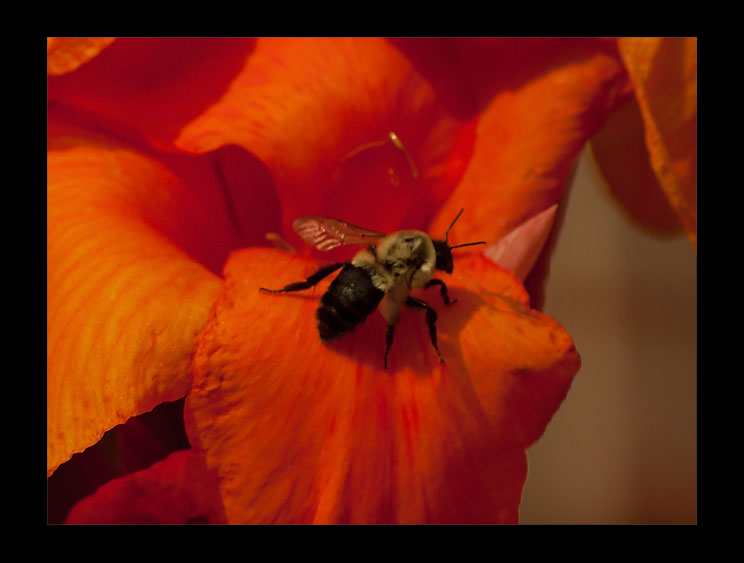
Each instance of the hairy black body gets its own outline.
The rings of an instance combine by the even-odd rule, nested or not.
[[[320,305],[316,312],[317,324],[321,340],[326,341],[338,338],[350,331],[363,322],[377,308],[385,293],[374,286],[371,281],[370,274],[366,269],[347,263],[336,278],[331,283],[326,293],[322,296]]]

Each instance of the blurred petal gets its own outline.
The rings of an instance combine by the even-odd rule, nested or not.
[[[47,71],[49,75],[62,75],[73,71],[81,65],[97,56],[100,52],[111,44],[115,38],[107,37],[83,37],[53,38],[49,37],[47,41]]]
[[[607,116],[628,93],[627,79],[613,43],[599,40],[531,40],[498,40],[485,45],[464,41],[458,44],[461,50],[460,56],[472,82],[478,85],[479,103],[485,104],[478,122],[473,153],[463,177],[433,222],[432,232],[444,232],[456,213],[469,202],[475,203],[452,232],[452,242],[456,244],[476,240],[493,243],[534,215],[558,202],[574,161],[584,144],[604,122]]]
[[[563,398],[580,363],[571,339],[555,321],[528,308],[528,296],[514,276],[479,255],[460,261],[447,281],[451,295],[459,301],[451,307],[437,304],[439,345],[447,364],[440,365],[431,346],[423,316],[412,310],[404,310],[390,355],[388,372],[382,369],[385,323],[376,312],[351,334],[324,346],[319,340],[313,314],[329,282],[324,281],[312,292],[276,296],[258,292],[258,287],[273,287],[306,277],[318,263],[276,250],[251,249],[233,254],[225,270],[226,285],[209,319],[195,356],[194,386],[185,407],[187,433],[194,448],[206,451],[207,466],[218,471],[226,517],[232,523],[515,523],[526,470],[525,448],[539,437]],[[434,289],[424,293],[432,303],[440,298]]]
[[[697,146],[696,142],[697,108],[697,38],[623,38],[618,41],[622,57],[633,83],[645,126],[646,143],[651,157],[651,164],[669,201],[677,214],[692,243],[696,246],[696,164]]]
[[[290,243],[300,245],[290,226],[295,217],[320,212],[385,232],[399,229],[402,224],[423,229],[452,189],[456,164],[448,165],[466,125],[448,116],[437,100],[430,86],[401,53],[385,40],[373,38],[261,38],[246,65],[221,99],[184,129],[174,143],[183,150],[202,153],[232,142],[251,152],[267,165],[277,186],[283,207],[284,233]],[[391,147],[374,147],[359,155],[358,150],[387,138],[394,131],[422,176],[413,184],[408,161]],[[343,169],[354,153],[360,156],[352,163],[360,168],[353,172]],[[388,172],[396,176],[392,182],[383,177]],[[389,163],[400,161],[400,172]]]
[[[547,240],[555,221],[558,205],[556,204],[531,218],[499,240],[496,244],[490,246],[484,251],[484,255],[511,272],[522,282],[527,277],[541,252]]]
[[[220,243],[217,222],[210,203],[198,201],[167,168],[147,156],[104,138],[64,124],[51,111],[48,143],[47,320],[48,351],[47,404],[48,470],[50,474],[58,465],[97,441],[105,431],[133,416],[149,411],[158,403],[183,397],[189,387],[188,369],[195,339],[220,288],[220,279],[197,261]]]
[[[627,102],[611,115],[604,127],[591,140],[592,151],[602,175],[613,195],[627,213],[630,219],[649,231],[661,235],[673,234],[681,231],[680,223],[665,194],[654,171],[651,167],[648,149],[646,145],[643,121],[637,99],[629,98]]]
[[[202,456],[196,455],[190,450],[176,452],[147,469],[111,481],[100,487],[95,494],[80,501],[71,511],[66,520],[66,524],[218,524],[226,522],[217,491],[217,480],[214,472],[207,470]]]

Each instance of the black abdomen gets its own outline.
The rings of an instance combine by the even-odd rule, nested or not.
[[[321,299],[321,303],[316,313],[317,322],[321,340],[326,341],[340,337],[365,320],[369,314],[375,310],[385,293],[372,284],[369,272],[363,268],[348,263],[333,281]]]

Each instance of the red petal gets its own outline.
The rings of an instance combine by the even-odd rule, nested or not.
[[[182,127],[220,97],[242,67],[253,46],[254,40],[245,38],[120,38],[96,57],[73,73],[62,76],[50,76],[48,80],[48,96],[50,100],[94,112],[106,120],[108,127],[118,123],[121,133],[146,139],[158,147],[172,147],[171,142],[179,133]]]
[[[95,494],[79,502],[71,511],[66,520],[67,524],[217,524],[226,522],[217,491],[217,480],[214,472],[207,470],[203,458],[190,450],[175,452],[164,460],[153,465],[149,468],[111,481],[98,489]]]
[[[287,295],[259,294],[258,287],[274,287],[306,277],[315,264],[307,259],[277,251],[251,249],[233,255],[225,271],[227,283],[208,322],[195,357],[194,385],[185,409],[187,432],[194,447],[205,451],[208,467],[216,469],[221,479],[220,491],[228,520],[233,523],[325,523],[516,522],[526,467],[524,449],[541,434],[566,392],[580,363],[570,338],[554,320],[526,308],[527,294],[513,276],[481,256],[458,262],[448,285],[457,303],[450,307],[437,304],[439,344],[447,364],[438,364],[422,315],[412,310],[403,311],[386,371],[382,370],[385,324],[376,312],[351,334],[324,346],[319,340],[313,314],[327,281],[310,291]],[[432,290],[421,294],[438,303],[439,296]]]

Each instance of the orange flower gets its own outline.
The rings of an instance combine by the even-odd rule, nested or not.
[[[456,304],[444,306],[437,290],[418,291],[438,312],[437,331],[444,364],[438,362],[421,312],[404,310],[385,371],[382,366],[385,324],[378,314],[338,342],[321,343],[312,317],[329,278],[310,291],[288,295],[259,294],[258,287],[275,287],[306,278],[322,260],[350,259],[346,248],[323,255],[304,246],[289,226],[298,215],[327,214],[383,232],[415,227],[440,238],[460,208],[467,209],[450,234],[450,244],[486,239],[491,245],[559,201],[573,161],[583,144],[630,91],[614,42],[602,40],[471,40],[275,39],[118,40],[73,72],[49,77],[48,473],[112,428],[163,403],[186,395],[185,424],[191,449],[107,484],[72,510],[68,522],[144,522],[317,523],[516,522],[526,470],[525,449],[540,436],[565,395],[581,361],[569,336],[555,321],[530,307],[530,298],[518,278],[472,247],[457,250],[453,275],[442,275]],[[279,233],[304,256],[268,248],[265,233]],[[392,131],[405,149],[384,141]],[[503,256],[503,248],[490,248],[485,254]]]
[[[592,141],[592,148],[605,178],[617,199],[637,223],[651,232],[669,234],[684,230],[695,247],[697,240],[696,205],[697,46],[697,38],[624,38],[619,40],[619,49],[632,81],[635,95],[627,100]]]

